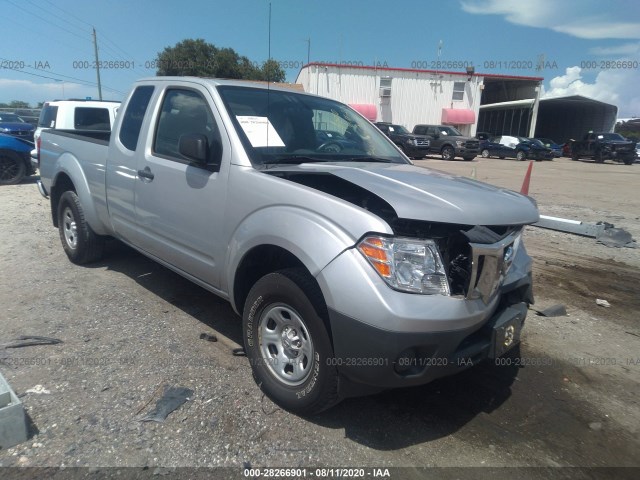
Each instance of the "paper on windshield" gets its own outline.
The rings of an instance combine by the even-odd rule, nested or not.
[[[257,116],[236,116],[237,119],[248,139],[253,147],[284,147],[285,145],[275,129],[267,117]]]

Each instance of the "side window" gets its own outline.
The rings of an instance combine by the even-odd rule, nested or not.
[[[464,99],[465,86],[465,82],[454,82],[452,100],[455,101],[463,101]]]
[[[162,103],[160,116],[157,123],[153,147],[154,154],[166,156],[179,160],[185,160],[179,153],[179,138],[185,134],[201,134],[207,137],[210,152],[213,151],[213,141],[220,138],[216,123],[205,99],[197,92],[185,89],[168,89]]]
[[[74,113],[74,128],[84,130],[97,130],[110,131],[111,127],[108,108],[88,107],[76,107]]]
[[[141,86],[136,88],[133,94],[125,112],[123,120],[121,124],[119,138],[123,145],[129,150],[135,151],[142,124],[149,102],[154,90],[154,86]]]
[[[45,106],[42,110],[39,119],[38,123],[38,127],[47,128],[56,128],[56,119],[58,110],[58,106]]]
[[[414,128],[414,133],[420,135],[425,135],[426,132],[426,128],[421,126],[418,126]]]

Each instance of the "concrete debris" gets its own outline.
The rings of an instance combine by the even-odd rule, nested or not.
[[[33,387],[26,390],[25,393],[44,394],[51,394],[50,390],[46,389],[42,385],[38,384]]]
[[[608,308],[612,306],[611,305],[607,300],[600,299],[596,299],[596,304],[600,306]]]

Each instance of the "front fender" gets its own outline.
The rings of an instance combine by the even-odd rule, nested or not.
[[[109,234],[109,230],[101,221],[97,211],[95,203],[90,191],[89,184],[84,171],[76,157],[69,153],[65,152],[59,156],[54,165],[52,170],[57,173],[52,181],[51,191],[56,188],[56,185],[65,174],[70,179],[74,186],[77,195],[81,203],[85,218],[96,234],[105,235]]]
[[[236,228],[229,243],[226,265],[226,284],[222,288],[230,292],[230,298],[234,298],[233,286],[235,273],[246,254],[256,247],[263,245],[272,245],[281,247],[297,257],[314,277],[328,264],[344,250],[353,246],[358,239],[328,218],[309,210],[288,205],[278,205],[257,210],[244,219]]]

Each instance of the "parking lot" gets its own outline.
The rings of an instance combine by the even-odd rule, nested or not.
[[[562,303],[569,315],[543,318],[530,309],[518,357],[503,362],[482,364],[462,374],[420,387],[349,399],[317,417],[303,419],[281,410],[262,396],[252,377],[247,359],[232,352],[242,340],[241,322],[226,302],[115,241],[104,261],[83,268],[70,263],[62,251],[57,230],[52,227],[48,205],[31,179],[19,185],[0,188],[0,301],[3,345],[23,334],[60,338],[61,344],[0,350],[0,370],[22,399],[32,423],[30,440],[0,453],[0,466],[179,467],[266,467],[640,467],[640,323],[640,249],[605,247],[592,239],[528,226],[524,240],[534,263],[536,310]],[[640,166],[561,159],[534,163],[529,194],[536,199],[542,214],[578,220],[610,222],[640,239]],[[414,163],[519,191],[529,162],[492,159],[446,162],[433,157]],[[161,423],[139,421],[151,409],[165,385],[190,388],[195,394]],[[635,477],[636,470],[599,470],[598,476],[614,478]],[[535,469],[518,471],[517,477],[536,478],[542,474]],[[566,478],[583,478],[584,470],[562,470]],[[396,478],[418,478],[422,471],[409,469]],[[25,393],[39,384],[49,393]],[[217,336],[217,343],[199,337],[204,333]],[[610,307],[597,306],[596,299],[608,300]]]

